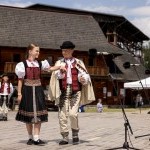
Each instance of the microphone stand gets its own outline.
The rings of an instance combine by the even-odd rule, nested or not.
[[[139,75],[135,66],[133,64],[133,67],[139,80],[140,80],[140,83],[144,92],[145,95],[148,100],[150,106],[150,101],[148,97],[148,94],[146,92],[142,83]],[[150,136],[150,134],[145,134],[147,135],[135,136],[135,138],[145,137],[146,136]],[[149,140],[150,142],[150,139]]]
[[[141,150],[133,147],[130,147],[128,141],[127,142],[127,137],[128,133],[127,135],[128,129],[129,129],[132,135],[133,133],[133,132],[130,124],[124,109],[120,96],[118,96],[118,94],[117,95],[119,99],[123,115],[125,122],[124,121],[125,135],[125,140],[122,147],[118,147],[110,149],[106,149],[108,150],[112,150],[124,148],[122,149],[128,149],[126,150],[130,149]],[[118,93],[116,89],[114,82],[111,76],[111,74],[108,74],[109,79],[110,78],[116,93]],[[106,67],[107,65],[107,64],[104,56],[102,52],[102,57],[105,64]]]
[[[133,65],[133,67],[139,80],[143,90],[145,95],[148,100],[150,106],[150,102],[147,94],[142,83],[139,75],[137,71],[136,66]]]
[[[124,123],[125,135],[124,140],[125,140],[122,147],[113,148],[111,149],[106,149],[109,150],[113,150],[123,148],[123,149],[127,149],[128,150],[128,149],[141,150],[133,147],[130,147],[128,142],[127,137],[128,133],[127,135],[129,129],[130,131],[130,132],[133,136],[133,132],[130,124],[124,109],[124,106],[123,105],[120,97],[118,97],[120,102],[121,107],[124,119],[125,122]],[[111,76],[109,74],[109,78],[110,77],[116,92],[117,92],[116,87],[115,89],[115,85]]]

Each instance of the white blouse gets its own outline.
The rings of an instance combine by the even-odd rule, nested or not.
[[[15,68],[15,72],[18,77],[18,78],[22,78],[23,79],[25,75],[25,67],[23,62],[19,62],[16,66]],[[37,60],[32,61],[26,60],[28,67],[39,67],[39,64]],[[47,60],[43,60],[45,61],[41,61],[41,68],[42,70],[46,70],[51,67],[50,66],[50,65]]]

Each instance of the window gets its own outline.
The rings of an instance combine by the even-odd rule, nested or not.
[[[20,54],[13,54],[13,62],[20,62],[21,61]]]
[[[50,55],[47,60],[48,60],[49,64],[52,65],[53,63],[53,59]]]

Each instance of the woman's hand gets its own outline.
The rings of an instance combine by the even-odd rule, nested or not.
[[[22,95],[18,95],[17,99],[18,103],[19,104],[20,104],[22,97]]]

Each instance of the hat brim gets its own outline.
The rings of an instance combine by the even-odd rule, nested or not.
[[[63,45],[59,47],[62,49],[74,49],[76,47],[74,46],[63,46]]]

